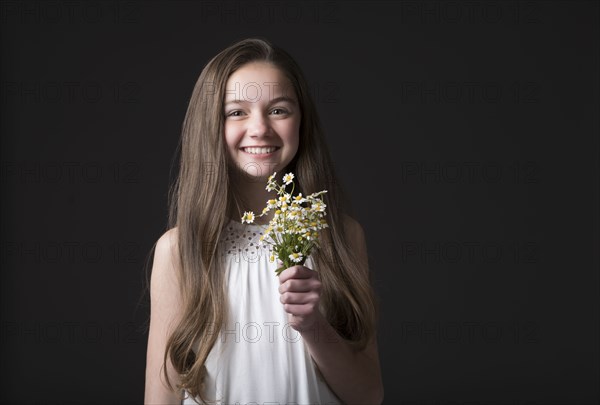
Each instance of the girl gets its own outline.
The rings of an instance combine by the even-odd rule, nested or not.
[[[342,211],[342,199],[307,83],[295,61],[284,51],[261,39],[247,39],[230,46],[212,59],[203,70],[194,89],[182,128],[180,171],[171,194],[170,229],[156,243],[150,285],[151,309],[146,371],[145,402],[149,404],[210,403],[332,404],[343,403],[379,404],[384,396],[376,340],[376,303],[369,279],[366,244],[362,227]],[[267,178],[276,171],[279,184],[284,173],[295,173],[295,191],[305,195],[326,189],[327,227],[319,232],[320,249],[314,249],[304,266],[294,265],[276,276],[277,262],[269,261],[270,250],[257,242],[262,230],[259,224],[242,225],[239,220],[245,210],[261,212],[267,200],[275,196],[266,190]],[[272,212],[260,223],[265,224],[272,218]]]

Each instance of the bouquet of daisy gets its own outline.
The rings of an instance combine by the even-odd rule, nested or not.
[[[326,205],[319,197],[328,191],[324,190],[304,197],[301,192],[294,197],[294,177],[293,173],[284,174],[282,186],[278,185],[275,179],[276,172],[268,178],[266,190],[276,192],[279,198],[267,200],[267,205],[259,216],[263,216],[274,209],[274,215],[260,239],[260,244],[267,243],[273,246],[273,253],[270,258],[271,263],[275,260],[275,255],[284,265],[276,269],[277,276],[285,269],[294,265],[303,265],[314,246],[318,246],[318,231],[329,226],[324,218]],[[253,223],[256,215],[251,211],[246,211],[242,217],[242,223]],[[291,183],[291,190],[288,194],[286,189]]]

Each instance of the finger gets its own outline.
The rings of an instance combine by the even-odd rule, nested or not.
[[[283,304],[285,312],[295,316],[305,316],[313,314],[315,310],[315,306],[312,302],[307,304]]]
[[[280,284],[278,290],[280,294],[287,292],[292,292],[303,293],[310,292],[312,289],[310,285],[303,280],[297,279],[288,279],[288,280]]]
[[[290,279],[299,279],[316,278],[316,272],[304,266],[296,265],[286,269],[280,273],[279,277],[280,283],[284,283],[286,281]]]
[[[322,288],[322,285],[320,281],[315,279],[290,279],[280,284],[278,290],[280,293],[289,292],[293,292],[304,293],[313,291],[320,292]]]
[[[283,304],[295,304],[293,305],[303,304],[314,303],[319,301],[319,296],[316,292],[302,293],[289,292],[285,292],[280,295],[280,302]]]

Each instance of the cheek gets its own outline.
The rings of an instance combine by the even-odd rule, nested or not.
[[[286,132],[288,141],[289,142],[296,145],[299,143],[300,133],[299,135],[300,129],[300,121],[298,120],[299,121],[295,121],[289,125]]]
[[[299,147],[299,134],[296,132],[294,135],[292,142],[293,146],[294,146],[294,150],[297,151]]]
[[[224,136],[225,142],[229,149],[230,148],[235,148],[239,142],[241,138],[238,134],[239,132],[235,126],[236,125],[226,124],[224,128]]]
[[[294,133],[294,138],[293,136],[294,143],[296,147],[296,151],[298,149],[300,141],[300,122],[298,122],[295,128]]]

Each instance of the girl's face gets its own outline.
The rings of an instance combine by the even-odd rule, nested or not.
[[[225,139],[229,154],[236,167],[255,181],[264,181],[274,172],[280,173],[293,159],[298,149],[301,113],[294,89],[290,82],[280,70],[271,64],[263,62],[251,62],[236,70],[229,78],[226,84],[226,93],[224,103],[224,129]]]

